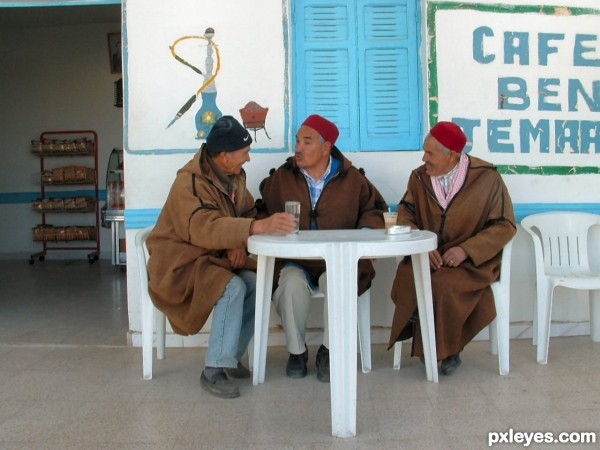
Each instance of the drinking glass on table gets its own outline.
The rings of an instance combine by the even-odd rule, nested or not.
[[[295,220],[296,222],[296,226],[295,231],[291,232],[295,234],[299,232],[300,207],[300,202],[298,201],[286,201],[285,204],[285,212],[287,212],[293,215],[294,215]]]
[[[384,212],[383,214],[384,218],[385,226],[386,229],[396,225],[397,219],[397,212]]]

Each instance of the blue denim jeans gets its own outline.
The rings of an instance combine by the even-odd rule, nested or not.
[[[214,307],[211,329],[205,361],[205,367],[224,367],[235,368],[245,352],[254,332],[255,293],[256,283],[256,275],[253,271],[242,270],[229,281],[222,296]]]

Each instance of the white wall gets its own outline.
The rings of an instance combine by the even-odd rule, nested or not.
[[[151,29],[166,43],[174,37],[164,31],[184,33],[193,26],[200,30],[208,26],[217,28],[223,59],[228,75],[217,81],[220,107],[224,113],[238,116],[237,110],[245,100],[255,97],[268,98],[274,112],[267,124],[272,142],[259,132],[251,162],[246,165],[249,187],[253,194],[258,195],[258,184],[268,174],[268,170],[281,164],[288,153],[264,153],[282,145],[288,152],[292,151],[293,128],[287,116],[289,76],[284,43],[285,18],[288,13],[288,1],[264,0],[259,2],[229,1],[209,4],[180,0],[175,7],[157,0],[126,0],[129,61],[134,65],[130,68],[133,97],[127,111],[125,143],[127,210],[131,211],[161,208],[177,169],[190,159],[200,142],[189,139],[191,123],[178,124],[178,130],[164,130],[164,118],[170,118],[180,105],[185,89],[174,98],[154,89],[144,90],[146,79],[153,86],[183,83],[195,84],[191,78],[181,77],[168,57],[157,56],[164,64],[151,64],[152,70],[145,70],[144,60],[135,56],[137,46],[146,45],[144,38]],[[505,180],[515,203],[540,203],[599,202],[598,175],[560,176],[506,175]],[[533,266],[533,248],[529,238],[519,226],[513,253],[511,330],[513,337],[530,335],[535,289]],[[378,187],[389,203],[398,203],[404,191],[410,170],[420,164],[420,151],[413,152],[349,153],[349,157],[356,166],[365,168],[367,175]],[[377,332],[373,337],[374,341],[387,342],[392,310],[389,293],[394,274],[393,262],[387,260],[376,261],[377,276],[372,294],[372,325]],[[584,334],[588,332],[588,310],[583,294],[559,291],[555,304],[553,333]],[[139,344],[140,317],[138,280],[136,263],[129,257],[128,292],[130,308],[130,327],[134,335],[134,343]],[[184,339],[170,335],[170,345],[205,345],[206,333],[197,336]],[[163,147],[143,148],[145,127],[153,133],[159,132]],[[595,0],[545,1],[549,4],[597,8]],[[265,37],[271,49],[266,56],[262,52],[264,40],[257,41],[254,37],[255,23],[260,23],[260,31],[271,30]],[[133,237],[136,230],[130,227],[127,231],[128,255],[133,255]],[[254,84],[247,81],[255,79],[257,71],[261,80],[274,76],[276,82]],[[442,93],[457,103],[448,87],[440,80]],[[270,342],[282,343],[282,335],[274,330]],[[539,4],[521,0],[505,1],[511,5]],[[485,105],[479,104],[477,108],[485,118]],[[159,8],[160,17],[169,19],[160,22],[154,8]],[[160,40],[152,39],[155,48],[160,49]],[[236,9],[236,20],[226,11]],[[600,242],[596,236],[592,246],[599,248]],[[176,20],[181,21],[181,31],[172,22]],[[248,54],[258,59],[249,64]],[[486,0],[479,3],[494,4],[498,2]],[[281,97],[283,104],[271,103]],[[424,54],[428,42],[424,36]],[[133,105],[134,99],[143,103]],[[313,320],[319,323],[318,313]],[[423,83],[427,84],[424,70]],[[480,146],[477,151],[486,152]]]
[[[3,160],[0,166],[0,193],[13,194],[39,192],[39,159],[31,154],[31,140],[38,139],[41,131],[91,129],[98,133],[99,147],[99,185],[104,190],[106,168],[111,149],[122,146],[123,109],[114,107],[114,82],[121,76],[110,73],[107,38],[107,33],[120,31],[121,23],[101,24],[21,29],[0,30],[0,53],[2,59],[0,73],[0,151]],[[26,258],[31,253],[41,250],[41,244],[33,242],[31,228],[42,221],[39,215],[33,212],[30,203],[0,204],[0,258]],[[110,231],[103,228],[101,236],[102,258],[110,258]],[[65,256],[62,252],[50,252],[48,258]],[[82,252],[71,256],[82,257]],[[80,189],[91,189],[87,186]]]

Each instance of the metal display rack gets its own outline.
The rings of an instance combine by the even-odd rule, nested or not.
[[[91,251],[87,256],[90,263],[98,261],[100,252],[100,228],[98,170],[98,137],[96,132],[91,130],[77,130],[73,131],[45,131],[41,133],[39,140],[32,141],[32,153],[40,158],[40,198],[33,203],[33,209],[41,214],[41,223],[33,228],[33,240],[43,244],[42,250],[30,256],[29,263],[33,264],[36,258],[43,262],[49,251]],[[67,223],[75,216],[78,221],[76,225],[69,224],[58,226],[47,223],[50,215],[68,217]],[[76,163],[83,161],[85,165],[73,165],[67,166],[63,164],[66,158],[75,158]],[[82,194],[75,189],[86,185],[94,187],[91,193]],[[95,217],[93,221],[84,218],[93,214]],[[90,158],[94,167],[88,167]],[[84,226],[81,222],[88,223]]]

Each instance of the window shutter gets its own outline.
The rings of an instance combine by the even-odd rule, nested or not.
[[[337,146],[344,151],[414,150],[420,148],[420,133],[421,111],[418,58],[416,0],[295,0],[293,13],[294,27],[294,55],[292,66],[294,80],[293,99],[295,128],[309,114],[318,113],[335,122],[340,130]]]
[[[358,0],[359,56],[361,66],[360,75],[360,150],[418,149],[420,145],[419,138],[420,105],[418,94],[418,70],[415,38],[416,34],[416,19],[413,8],[409,8],[410,0],[378,1]]]
[[[309,114],[318,113],[336,123],[340,131],[340,135],[336,144],[340,149],[346,150],[352,146],[355,150],[358,142],[358,122],[356,106],[358,102],[356,67],[355,23],[352,2],[340,1],[322,1],[306,0],[296,9],[297,21],[301,26],[297,27],[298,41],[296,57],[293,66],[296,82],[294,101],[296,106],[296,121],[301,123]]]

